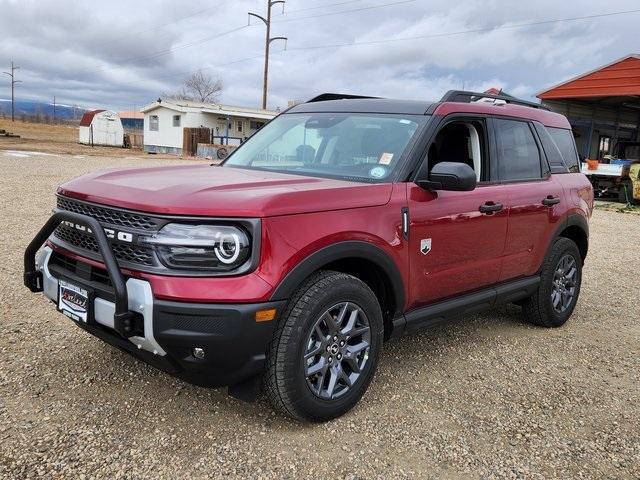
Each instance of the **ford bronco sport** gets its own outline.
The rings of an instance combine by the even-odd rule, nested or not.
[[[252,136],[220,166],[194,165],[108,171],[87,175],[58,187],[56,210],[26,249],[24,282],[34,292],[40,291],[82,329],[181,379],[203,386],[228,386],[230,394],[243,399],[253,399],[262,387],[277,410],[300,419],[323,421],[343,414],[358,402],[374,376],[384,340],[467,313],[510,302],[520,305],[525,318],[536,325],[555,328],[565,323],[575,307],[581,287],[581,272],[588,246],[588,222],[593,206],[593,187],[580,171],[573,136],[567,119],[538,105],[507,97],[452,90],[435,103],[325,94],[285,111]]]

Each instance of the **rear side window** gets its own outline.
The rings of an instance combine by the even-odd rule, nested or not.
[[[578,154],[576,148],[572,131],[564,129],[548,127],[547,129],[563,157],[565,164],[569,171],[573,173],[580,171]]]
[[[500,119],[494,119],[494,125],[498,157],[499,179],[508,181],[519,180],[540,179],[542,175],[540,153],[532,131],[528,123],[519,121]]]

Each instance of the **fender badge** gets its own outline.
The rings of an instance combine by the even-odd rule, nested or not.
[[[423,255],[427,255],[431,250],[432,241],[431,237],[426,239],[422,239],[420,243],[420,251]]]

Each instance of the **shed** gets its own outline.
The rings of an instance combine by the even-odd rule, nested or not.
[[[92,110],[84,113],[79,126],[79,141],[81,144],[115,146],[122,147],[124,134],[122,124],[116,112],[105,110]]]
[[[539,93],[537,97],[553,110],[566,116],[573,128],[579,153],[585,158],[602,159],[606,155],[614,153],[616,144],[623,141],[640,141],[640,54],[631,54],[601,67],[568,80]]]

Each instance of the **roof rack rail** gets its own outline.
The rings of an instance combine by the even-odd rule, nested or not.
[[[504,94],[500,95],[460,90],[450,90],[442,97],[441,102],[447,102],[470,103],[478,101],[484,98],[499,100],[501,100],[507,103],[535,108],[539,109],[550,110],[546,105],[523,100]]]
[[[348,99],[368,99],[379,98],[381,97],[365,96],[348,94],[332,93],[323,93],[312,98],[304,103],[309,103],[325,101],[333,100]]]

